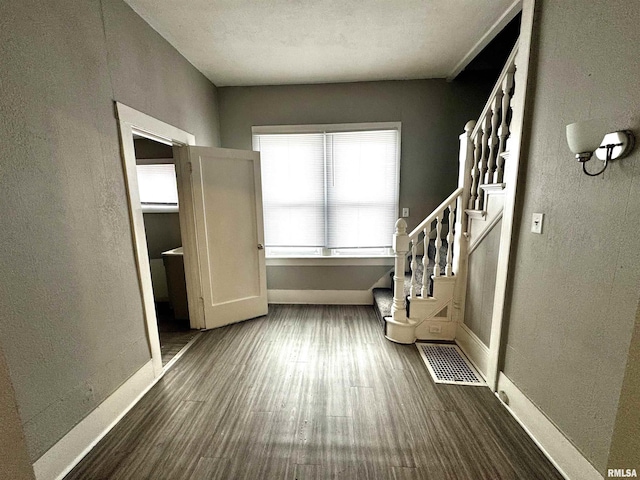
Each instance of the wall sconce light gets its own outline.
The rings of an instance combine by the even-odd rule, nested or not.
[[[567,125],[566,130],[567,142],[571,151],[575,154],[576,158],[582,165],[584,173],[590,176],[596,176],[603,173],[611,160],[623,158],[629,154],[633,149],[635,144],[635,138],[632,132],[628,130],[624,130],[608,133],[607,127],[605,121],[599,120],[587,120]],[[603,161],[603,168],[599,171],[595,173],[591,173],[586,170],[586,162],[590,160],[594,152],[599,159]]]

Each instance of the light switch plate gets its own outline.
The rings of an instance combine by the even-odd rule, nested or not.
[[[409,208],[405,207],[403,208],[402,209],[402,217],[405,218],[409,217]]]
[[[541,234],[542,232],[543,221],[544,215],[543,213],[533,213],[532,217],[531,232],[538,234]]]

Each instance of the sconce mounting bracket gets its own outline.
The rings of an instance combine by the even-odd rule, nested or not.
[[[600,146],[595,153],[597,158],[603,161],[623,158],[629,154],[633,150],[635,143],[635,138],[633,134],[629,129],[606,134]],[[607,146],[612,146],[611,155],[607,160]]]

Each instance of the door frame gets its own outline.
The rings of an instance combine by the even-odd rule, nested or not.
[[[131,224],[132,238],[143,306],[143,312],[155,378],[162,375],[163,369],[151,277],[143,214],[139,196],[133,135],[136,134],[164,144],[174,146],[195,145],[195,136],[185,131],[150,116],[121,103],[115,101],[115,109],[119,127],[121,150]],[[200,283],[198,270],[193,271],[194,262],[187,262],[187,251],[190,258],[195,256],[195,264],[197,269],[197,252],[193,252],[188,246],[190,234],[189,223],[193,224],[193,218],[188,216],[192,208],[190,175],[183,175],[185,165],[178,164],[175,157],[180,209],[179,214],[182,240],[185,253],[185,276],[187,280],[187,292],[191,328],[200,328],[204,321],[198,305]]]
[[[520,103],[514,106],[510,129],[509,168],[505,170],[505,176],[504,181],[507,186],[503,211],[500,244],[498,253],[496,282],[495,286],[490,337],[489,352],[486,379],[489,386],[493,391],[497,390],[499,377],[502,367],[501,363],[503,354],[506,347],[504,335],[505,318],[509,314],[506,310],[509,276],[509,269],[511,265],[511,249],[513,242],[513,231],[516,209],[518,172],[521,165],[521,160],[526,153],[521,151],[526,118],[529,72],[533,39],[536,0],[521,0],[522,12],[518,52],[516,58],[515,84],[521,91]]]

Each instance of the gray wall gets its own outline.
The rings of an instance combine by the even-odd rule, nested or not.
[[[504,372],[567,436],[601,472],[605,470],[640,291],[640,201],[640,148],[625,160],[613,162],[603,177],[593,178],[584,175],[566,145],[565,126],[574,121],[596,117],[611,118],[610,129],[629,128],[640,134],[640,63],[637,58],[640,41],[640,10],[636,2],[612,2],[607,0],[554,2],[543,0],[538,2],[539,16],[535,30],[532,84],[527,122],[528,135],[523,150],[525,156],[518,205],[520,222],[516,226],[509,314],[509,327]],[[532,212],[545,212],[544,234],[540,235],[529,233]],[[597,168],[599,161],[592,159],[590,169]]]
[[[443,80],[424,80],[308,85],[252,87],[225,87],[219,89],[221,136],[222,146],[227,148],[252,149],[251,126],[261,125],[351,123],[402,121],[401,156],[400,207],[409,207],[411,215],[407,220],[410,228],[414,227],[457,187],[459,137],[466,122],[478,117],[493,85],[483,77],[472,82],[447,82]],[[299,289],[307,289],[306,285],[314,284],[316,289],[339,289],[330,280],[335,272],[325,276],[326,280],[306,278],[316,269],[289,267],[268,267],[268,288],[273,289],[288,289],[296,277]],[[378,269],[371,269],[366,281],[340,282],[344,289],[357,289],[356,284],[370,287],[380,278]],[[356,274],[356,267],[347,271],[347,278]]]
[[[501,219],[487,235],[469,257],[468,262],[468,279],[465,303],[464,322],[478,337],[486,346],[490,346],[490,338],[497,269],[498,253],[502,223]]]
[[[162,252],[173,249],[182,245],[179,217],[179,213],[143,213],[148,252],[150,259],[162,259]]]
[[[0,340],[6,356],[32,461],[37,459],[150,358],[135,263],[114,105],[114,99],[193,133],[201,144],[218,145],[217,89],[120,0],[70,0],[54,2],[24,1],[0,3],[0,57],[2,65],[2,95],[0,99],[0,135],[5,141],[1,152],[0,203],[4,209],[0,220],[0,263],[2,311],[0,318]]]
[[[21,422],[17,409],[14,392],[5,358],[0,347],[0,417],[2,424],[0,431],[0,472],[2,472],[3,478],[15,480],[34,480],[34,474],[28,453]]]
[[[298,267],[280,266],[267,266],[267,284],[269,289],[300,290],[368,290],[380,279],[390,272],[391,267],[381,266],[360,266],[356,267],[348,266],[302,266]]]
[[[632,337],[622,389],[608,461],[607,468],[640,468],[640,418],[640,410],[639,406],[640,398],[640,303],[636,315],[634,332]]]

